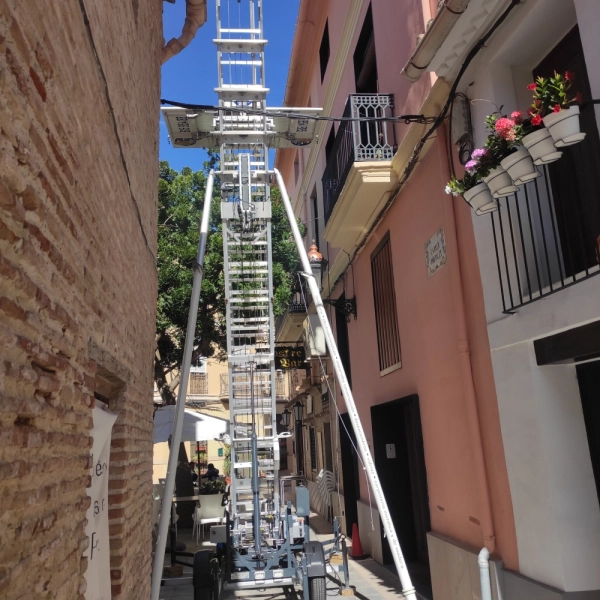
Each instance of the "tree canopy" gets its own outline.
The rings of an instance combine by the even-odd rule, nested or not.
[[[216,157],[212,156],[201,171],[194,171],[186,166],[179,172],[170,168],[168,162],[161,160],[159,177],[158,244],[157,264],[158,272],[158,295],[156,331],[155,381],[165,403],[175,403],[174,391],[178,383],[178,377],[169,379],[169,373],[178,372],[182,359],[193,280],[193,265],[197,255],[200,225],[208,172],[216,163]],[[219,181],[215,180],[204,266],[204,271],[194,343],[194,361],[199,357],[224,356],[226,348],[222,229],[220,215],[220,200]],[[295,274],[299,267],[297,251],[278,188],[271,187],[272,219],[271,225],[273,266],[274,312],[276,316],[284,313],[290,301]]]

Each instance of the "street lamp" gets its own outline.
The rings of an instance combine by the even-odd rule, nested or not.
[[[281,414],[281,423],[286,430],[289,426],[290,422],[290,418],[291,412],[286,408]]]
[[[293,407],[294,417],[295,417],[295,421],[298,422],[302,420],[303,408],[303,407],[302,403],[298,400]]]
[[[313,242],[308,252],[308,256],[311,270],[317,284],[318,289],[322,290],[322,283],[323,275],[327,262],[319,251],[314,239]]]

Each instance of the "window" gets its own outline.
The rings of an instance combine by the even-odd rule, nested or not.
[[[310,454],[311,470],[317,471],[317,464],[316,441],[315,427],[310,427],[309,433],[310,437]]]
[[[318,248],[320,248],[319,223],[318,201],[316,185],[315,185],[311,194],[312,214],[312,224],[313,238],[315,243]]]
[[[328,27],[328,21],[326,21],[323,34],[319,51],[320,64],[321,82],[322,84],[324,79],[330,55],[330,45]]]
[[[371,256],[371,263],[373,287],[376,327],[378,343],[379,363],[381,376],[400,367],[401,363],[400,343],[398,329],[397,314],[390,240],[389,231]]]
[[[353,57],[356,92],[360,94],[374,93],[378,93],[378,79],[375,48],[375,43],[372,12],[372,7],[369,5]]]
[[[208,395],[208,386],[207,373],[195,372],[190,372],[190,383],[189,387],[190,391],[189,393],[195,395]]]
[[[338,311],[335,312],[336,331],[336,341],[340,357],[350,388],[352,387],[350,358],[349,341],[347,322],[345,315]],[[339,305],[344,306],[345,302],[345,292],[338,299]]]

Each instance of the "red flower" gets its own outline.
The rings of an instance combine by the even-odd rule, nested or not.
[[[519,111],[515,111],[510,114],[511,118],[515,123],[517,125],[521,124],[523,119],[522,118],[522,113]]]
[[[527,110],[527,114],[530,116],[532,116],[534,112],[534,111],[533,107],[531,107]]]
[[[528,90],[533,91],[535,90],[537,86],[536,83],[532,83],[527,86],[527,88]]]
[[[571,82],[575,80],[575,74],[571,71],[566,71],[564,77],[567,81]]]
[[[553,112],[556,113],[560,112],[562,110],[561,106],[557,104],[553,108]]]
[[[542,124],[542,119],[540,115],[538,114],[531,118],[531,124],[534,126],[538,126]]]
[[[582,101],[582,96],[581,92],[578,92],[575,96],[573,100],[574,103],[580,104]]]

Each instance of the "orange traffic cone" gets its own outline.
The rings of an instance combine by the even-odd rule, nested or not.
[[[358,524],[354,522],[352,530],[352,543],[350,555],[353,559],[357,560],[362,559],[366,557],[366,555],[363,551],[360,539],[359,534]]]

